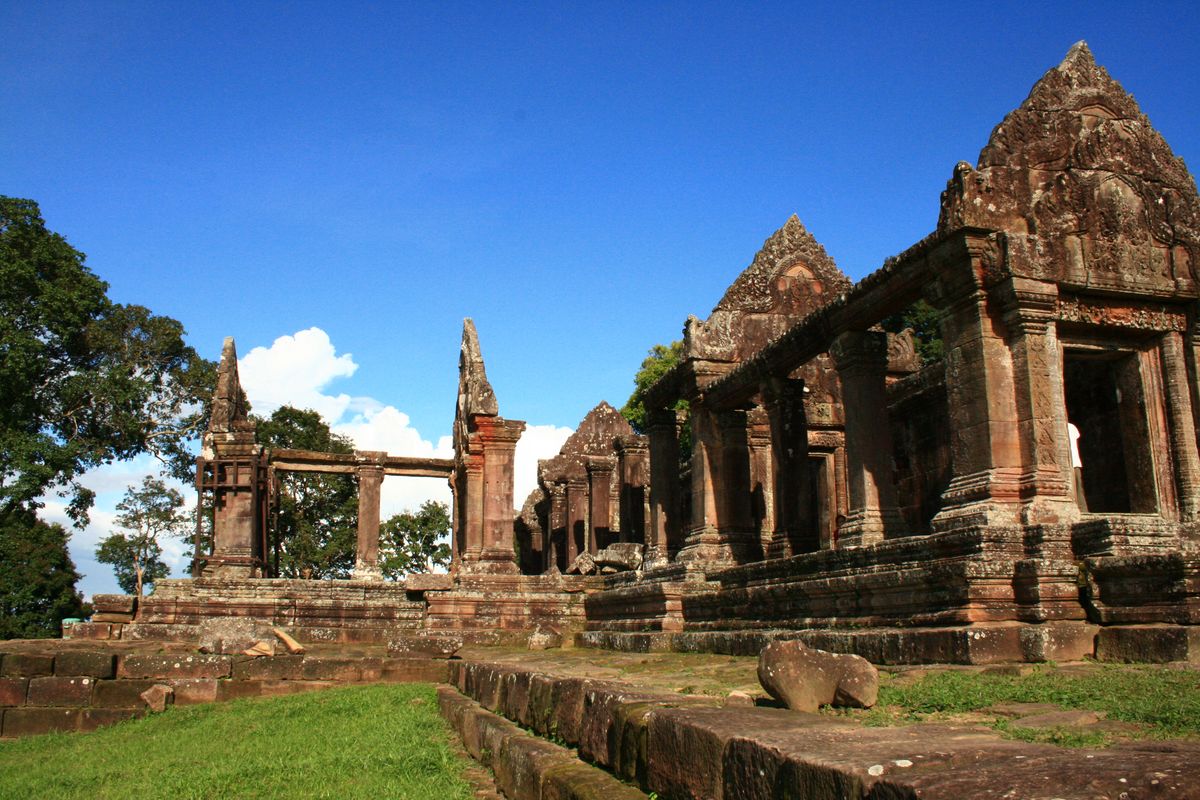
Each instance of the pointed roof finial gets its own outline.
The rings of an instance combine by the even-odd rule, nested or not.
[[[235,342],[233,337],[226,337],[223,344],[221,359],[217,371],[217,382],[213,397],[209,428],[210,432],[231,432],[244,426],[238,424],[248,421],[248,411],[246,397],[240,383]]]
[[[459,416],[465,417],[474,414],[498,416],[498,404],[493,390],[488,380],[475,326],[471,318],[464,318],[459,367],[460,373],[458,405]]]

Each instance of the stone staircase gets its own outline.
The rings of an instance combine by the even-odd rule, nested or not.
[[[511,663],[453,659],[449,664],[451,686],[439,690],[440,708],[472,756],[493,769],[499,789],[511,800],[542,800],[546,798],[636,798],[651,792],[663,799],[772,800],[776,798],[910,800],[952,800],[994,798],[1200,798],[1200,741],[1130,742],[1103,749],[1071,749],[1002,739],[989,729],[966,725],[922,724],[899,727],[865,727],[836,716],[795,712],[777,708],[720,706],[717,700],[640,689],[627,684],[544,672]]]

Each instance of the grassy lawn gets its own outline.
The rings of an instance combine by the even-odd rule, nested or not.
[[[867,724],[884,725],[953,718],[965,715],[992,725],[1004,735],[1027,740],[1078,746],[1099,746],[1115,738],[1171,738],[1200,736],[1200,670],[1118,665],[1094,665],[1082,670],[1041,667],[1025,675],[1003,675],[961,670],[938,671],[918,677],[882,674],[878,706],[868,711],[851,714]],[[1138,726],[1116,734],[1102,731],[1017,729],[1003,716],[988,713],[989,707],[1006,703],[1050,703],[1062,708],[1104,712],[1106,719]]]
[[[390,684],[339,688],[299,695],[177,708],[153,717],[126,722],[88,734],[53,734],[0,743],[0,798],[85,798],[91,800],[142,798],[401,798],[450,800],[471,797],[471,790],[461,773],[470,763],[450,750],[448,729],[438,714],[434,690],[429,684]]]

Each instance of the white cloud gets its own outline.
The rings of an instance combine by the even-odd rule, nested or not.
[[[347,394],[325,394],[322,390],[334,379],[351,377],[359,368],[349,353],[338,355],[326,332],[314,327],[275,340],[269,348],[255,347],[239,360],[239,377],[254,412],[261,416],[268,416],[283,404],[316,411],[328,422],[333,423],[340,419],[354,400]]]
[[[518,511],[537,484],[537,461],[555,456],[574,429],[549,425],[528,425],[517,445],[514,459],[515,463],[514,486],[514,503]]]

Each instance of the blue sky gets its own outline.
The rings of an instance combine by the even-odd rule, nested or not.
[[[261,370],[275,391],[259,410],[288,397],[347,398],[328,406],[333,423],[365,425],[391,406],[393,428],[432,453],[451,428],[462,317],[474,316],[502,414],[546,427],[550,444],[602,398],[620,406],[648,346],[677,338],[688,313],[704,317],[768,235],[795,212],[854,280],[933,230],[941,191],[957,160],[974,161],[992,128],[1080,38],[1136,99],[1179,156],[1200,164],[1200,11],[1195,3],[919,4],[713,3],[91,3],[6,3],[0,10],[0,193],[37,199],[49,224],[82,250],[115,297],[181,319],[199,351],[216,359],[223,336],[236,336],[242,354],[314,327],[322,333],[292,339],[290,371]]]

